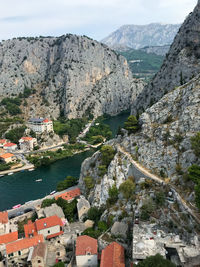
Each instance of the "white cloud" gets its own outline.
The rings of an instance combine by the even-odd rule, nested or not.
[[[5,39],[20,36],[43,35],[60,35],[68,32],[88,35],[96,39],[101,39],[124,24],[145,24],[153,22],[174,23],[181,23],[190,11],[191,12],[196,4],[197,0],[55,0],[36,0],[32,1],[22,0],[11,0],[3,1],[1,0],[0,19],[1,28],[0,35],[0,39]]]

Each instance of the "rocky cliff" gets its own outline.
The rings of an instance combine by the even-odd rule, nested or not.
[[[126,60],[104,45],[86,37],[78,36],[69,34],[56,38],[52,37],[24,38],[20,38],[4,41],[0,45],[0,97],[12,97],[24,92],[24,88],[35,89],[35,94],[31,95],[27,100],[27,104],[23,111],[29,116],[47,116],[47,114],[54,118],[58,117],[62,111],[68,118],[82,117],[91,113],[97,116],[106,113],[113,115],[118,113],[123,110],[129,108],[132,100],[142,89],[143,85],[140,81],[132,79],[132,75],[128,68]]]
[[[141,129],[137,134],[126,136],[108,142],[116,148],[117,152],[114,158],[108,167],[107,173],[102,177],[99,176],[98,167],[101,163],[101,157],[100,152],[95,153],[92,157],[84,161],[81,168],[80,185],[83,191],[86,191],[84,181],[84,177],[88,176],[92,177],[96,187],[90,192],[89,200],[97,205],[105,204],[108,197],[109,188],[115,183],[118,189],[120,184],[130,176],[132,176],[136,179],[144,176],[135,169],[128,158],[118,150],[118,145],[122,146],[132,157],[136,159],[145,167],[151,170],[151,172],[163,177],[168,177],[179,185],[184,186],[183,175],[191,164],[200,164],[200,159],[194,153],[191,147],[191,137],[195,135],[200,129],[200,75],[199,75],[186,84],[177,88],[164,96],[161,100],[148,109],[141,115],[140,120]]]
[[[138,110],[143,111],[150,105],[156,102],[165,94],[170,91],[177,86],[181,85],[187,82],[196,75],[200,72],[200,60],[199,62],[200,54],[200,4],[199,1],[194,10],[186,19],[179,30],[169,51],[166,55],[165,59],[162,66],[159,71],[155,76],[150,84],[145,87],[143,91],[137,99],[132,108],[132,113],[136,113]]]
[[[180,24],[170,24],[150,23],[152,24],[144,25],[124,25],[111,34],[107,37],[102,40],[102,42],[106,44],[110,47],[114,47],[121,46],[137,49],[144,48],[142,47],[149,46],[159,46],[168,45],[172,43],[175,36],[180,26]]]

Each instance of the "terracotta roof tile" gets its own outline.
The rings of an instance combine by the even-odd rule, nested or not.
[[[25,141],[30,141],[34,138],[30,137],[22,137],[21,139]]]
[[[65,232],[61,231],[60,232],[53,234],[49,235],[45,238],[50,239],[52,238],[63,234]]]
[[[100,267],[125,267],[124,250],[124,248],[119,244],[115,242],[114,242],[109,245],[103,250],[102,249],[101,262]]]
[[[1,154],[0,158],[6,159],[7,158],[13,157],[15,155],[11,153],[6,153],[2,155]]]
[[[26,239],[27,237],[28,239],[31,234],[34,236],[38,234],[37,233],[36,224],[31,222],[30,219],[27,224],[24,225],[24,230]]]
[[[0,236],[0,244],[5,244],[16,241],[18,238],[18,232],[16,231],[17,232],[13,232],[6,234]]]
[[[35,222],[37,231],[39,231],[43,229],[49,228],[57,225],[63,226],[62,220],[57,216],[55,215],[53,216],[51,216],[46,218],[40,219]]]
[[[97,254],[97,240],[89,236],[85,235],[77,237],[76,244],[76,256],[81,255],[87,255],[89,252],[92,256],[93,255]]]
[[[8,212],[6,211],[2,212],[0,212],[0,222],[1,224],[5,224],[8,223]]]
[[[6,147],[16,146],[16,144],[14,143],[7,143],[3,146]]]
[[[44,119],[44,120],[42,121],[46,123],[50,121],[48,119]]]
[[[32,256],[32,260],[33,259],[38,256],[44,258],[45,258],[46,251],[47,249],[47,245],[44,243],[40,243],[35,247],[34,248]]]
[[[62,198],[68,201],[69,200],[70,200],[76,197],[76,196],[80,196],[81,193],[79,188],[75,188],[77,189],[74,189],[70,191],[66,192],[56,196],[55,197],[56,201],[58,198]]]
[[[0,144],[4,144],[6,141],[6,139],[0,139]]]
[[[32,238],[26,238],[19,240],[16,241],[8,244],[6,246],[6,252],[7,254],[11,254],[11,253],[23,250],[27,248],[33,247],[37,245],[38,243],[43,242],[44,242],[44,238],[43,235],[38,235]]]

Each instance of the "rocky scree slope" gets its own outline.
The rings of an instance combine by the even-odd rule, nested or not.
[[[144,111],[147,107],[153,104],[159,100],[163,95],[170,91],[175,87],[183,84],[187,82],[192,78],[196,76],[200,71],[200,5],[199,0],[197,5],[192,13],[188,15],[178,32],[170,49],[165,58],[160,70],[155,76],[152,81],[152,82],[147,85],[139,96],[134,103],[132,107],[132,113],[135,114],[138,112]]]
[[[151,170],[151,172],[163,177],[169,177],[175,182],[178,178],[178,184],[184,187],[184,181],[180,172],[184,173],[191,164],[200,164],[200,159],[196,157],[191,147],[190,138],[196,134],[200,129],[200,76],[198,76],[183,86],[179,87],[166,95],[158,102],[141,115],[140,119],[141,129],[137,134],[131,135],[120,136],[116,139],[109,141],[108,144],[112,145],[117,149],[116,144],[119,144],[145,167]],[[108,167],[107,172],[103,177],[100,176],[98,168],[101,163],[101,153],[97,152],[91,157],[85,160],[82,165],[79,182],[82,192],[85,192],[90,202],[98,206],[104,205],[109,196],[109,188],[116,184],[117,189],[130,175],[134,177],[136,182],[140,178],[132,164],[126,156],[119,151],[117,151],[114,158]],[[88,176],[92,178],[94,185],[89,194],[85,185],[84,178]]]
[[[110,47],[115,47],[122,46],[131,48],[138,49],[142,48],[146,46],[159,46],[168,45],[172,43],[175,36],[180,26],[180,24],[170,24],[150,23],[152,24],[144,25],[124,25],[114,32],[112,33],[101,41],[102,42],[106,44]]]
[[[36,93],[27,99],[28,105],[24,110],[28,116],[45,116],[49,113],[54,119],[62,113],[69,118],[81,117],[90,113],[96,116],[106,113],[113,115],[118,113],[123,110],[128,109],[135,96],[140,92],[143,87],[143,83],[137,80],[133,80],[126,61],[123,57],[118,55],[106,46],[86,37],[68,34],[57,38],[52,37],[24,38],[20,38],[4,41],[0,45],[0,98],[16,96],[26,88],[36,89]]]

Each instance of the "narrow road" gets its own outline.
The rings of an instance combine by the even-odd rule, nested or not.
[[[177,191],[177,190],[174,186],[169,183],[167,183],[163,180],[157,176],[153,174],[148,171],[132,158],[131,154],[125,150],[122,146],[118,145],[117,144],[117,148],[122,154],[126,155],[129,160],[137,170],[141,172],[144,176],[153,180],[163,185],[168,185],[171,189],[171,190],[179,201],[180,201],[188,213],[200,224],[200,218],[196,216],[195,212],[189,207],[188,206],[186,202],[180,195]]]

